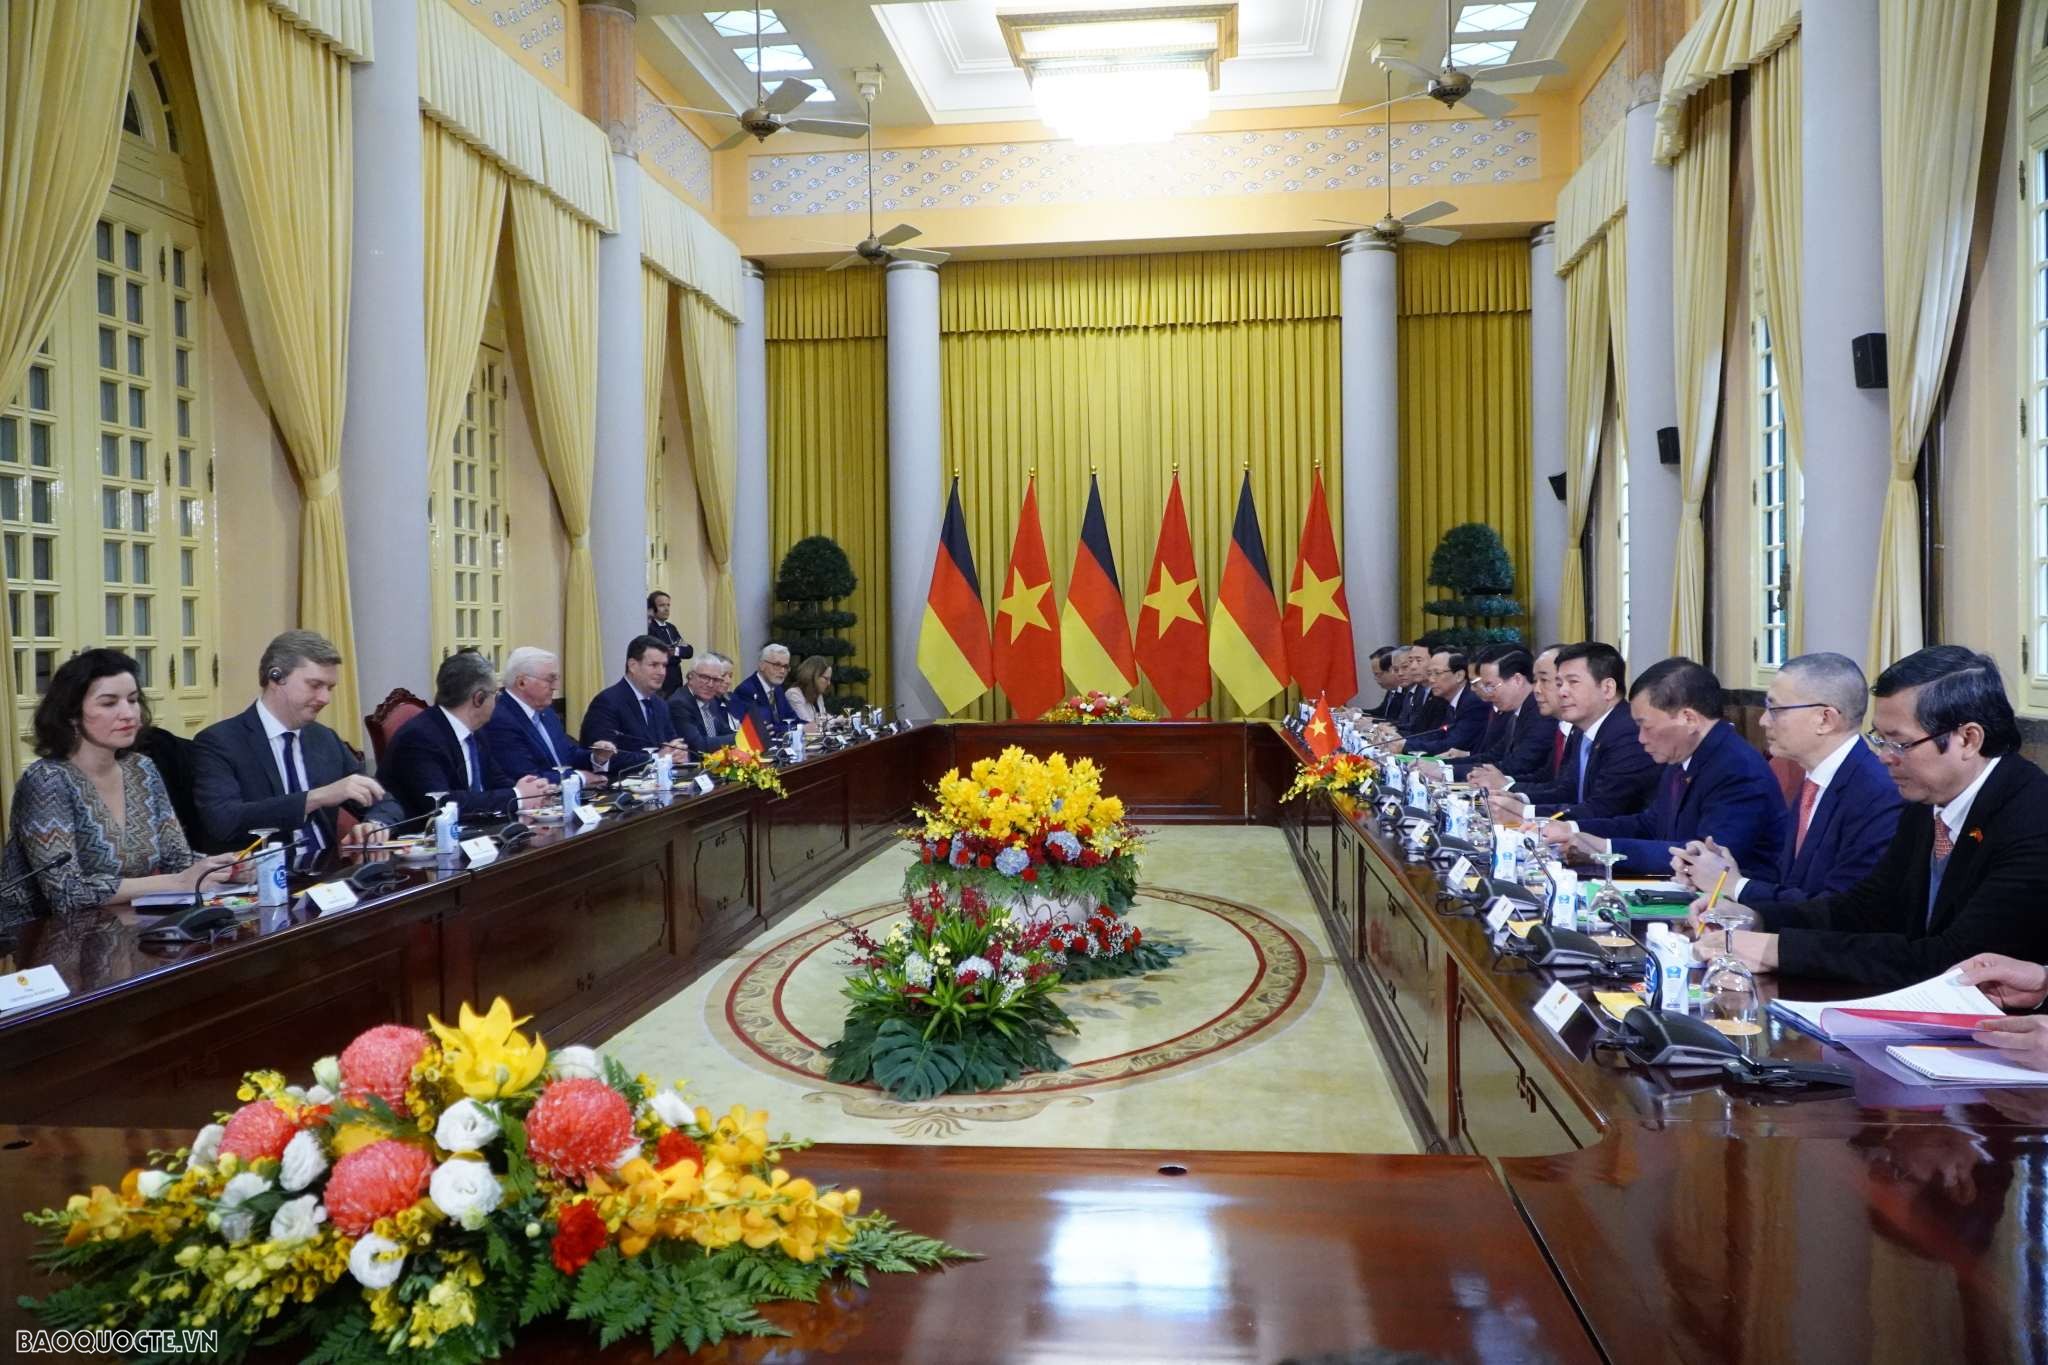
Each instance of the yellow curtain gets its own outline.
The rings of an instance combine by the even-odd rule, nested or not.
[[[24,381],[32,354],[51,323],[89,239],[113,175],[139,0],[88,13],[68,0],[33,0],[0,9],[0,206],[0,401]],[[15,724],[0,725],[0,800],[10,796],[21,758]],[[0,611],[0,688],[14,696],[13,656],[6,613]]]
[[[666,551],[662,437],[663,392],[669,357],[670,284],[660,273],[643,266],[643,396],[645,419],[645,494],[648,540],[648,590],[661,588],[666,568]]]
[[[737,464],[737,324],[703,294],[685,290],[678,302],[679,325],[678,336],[690,439],[690,452],[709,551],[718,574],[713,591],[711,630],[713,647],[735,658],[741,648],[731,561],[731,531]]]
[[[1285,593],[1315,467],[1321,465],[1339,544],[1342,538],[1339,328],[1336,260],[1321,247],[1151,256],[957,263],[941,271],[941,383],[946,463],[960,468],[970,539],[990,613],[1014,532],[1017,504],[1032,468],[1039,474],[1039,503],[1056,593],[1064,597],[1092,468],[1098,476],[1127,614],[1137,616],[1174,465],[1178,463],[1205,601],[1214,602],[1240,479],[1249,466],[1276,591]],[[964,713],[979,720],[1008,718],[1008,701],[993,691]],[[1236,715],[1234,703],[1217,687],[1206,714]],[[1291,689],[1258,712],[1274,716],[1297,698]],[[1133,700],[1156,708],[1157,696],[1143,683]],[[1383,571],[1374,565],[1350,567],[1356,575]]]
[[[1653,155],[1658,162],[1674,162],[1687,146],[1689,134],[1685,112],[1688,101],[1699,91],[1734,72],[1755,66],[1796,35],[1801,23],[1802,0],[1704,0],[1698,19],[1673,48],[1662,73]]]
[[[227,240],[267,404],[287,447],[303,497],[300,521],[299,624],[326,635],[353,663],[353,632],[339,466],[345,401],[353,187],[351,71],[347,60],[290,24],[260,0],[186,0],[183,6],[200,108]],[[352,666],[346,668],[334,693],[334,728],[360,744],[362,711]]]
[[[1688,136],[1674,167],[1673,234],[1673,314],[1675,389],[1678,401],[1681,499],[1674,570],[1670,654],[1703,660],[1707,585],[1703,511],[1720,397],[1728,270],[1728,205],[1732,91],[1728,78],[1713,81],[1689,102],[1685,120]]]
[[[422,179],[424,214],[425,342],[427,381],[429,501],[434,513],[429,551],[434,583],[444,582],[450,572],[446,485],[452,448],[475,371],[495,276],[507,188],[504,174],[434,120],[422,119]],[[433,616],[431,669],[452,650],[453,621],[438,607]]]
[[[1525,239],[1464,242],[1445,248],[1409,247],[1400,252],[1398,348],[1400,423],[1399,587],[1404,639],[1460,623],[1423,614],[1424,601],[1444,594],[1426,584],[1430,556],[1445,529],[1464,522],[1483,522],[1497,529],[1516,567],[1515,594],[1527,601],[1530,577],[1529,249]]]
[[[766,335],[771,539],[775,564],[799,540],[810,535],[828,535],[845,549],[858,582],[853,596],[841,605],[858,619],[845,633],[854,650],[850,662],[869,671],[859,693],[877,702],[891,696],[885,310],[881,271],[851,268],[845,271],[770,271],[766,278]]]
[[[1998,5],[1992,0],[1961,0],[1933,5],[1917,0],[1880,0],[1878,20],[1885,303],[1891,425],[1891,474],[1881,532],[1868,664],[1874,670],[1922,646],[1918,500],[1914,480],[1920,449],[1939,395],[1967,271]]]
[[[1606,251],[1619,248],[1603,237],[1593,241],[1566,278],[1566,453],[1567,531],[1561,575],[1557,638],[1568,642],[1583,639],[1590,633],[1587,615],[1587,582],[1583,543],[1598,471],[1608,375],[1609,345]]]
[[[1752,68],[1748,101],[1749,135],[1755,191],[1752,233],[1760,268],[1764,309],[1772,337],[1784,426],[1788,470],[1793,488],[1799,487],[1803,451],[1803,328],[1801,299],[1803,211],[1802,187],[1802,62],[1798,35]],[[1803,650],[1803,612],[1801,601],[1803,538],[1794,533],[1791,538],[1787,603],[1790,653]]]
[[[518,181],[508,189],[515,285],[510,297],[517,318],[515,356],[523,365],[521,384],[532,405],[536,440],[570,547],[565,586],[562,663],[569,714],[575,715],[607,681],[590,544],[590,510],[595,459],[597,258],[598,229],[572,214],[542,188]],[[622,656],[624,641],[611,643]]]

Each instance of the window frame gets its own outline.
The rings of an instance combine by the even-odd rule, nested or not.
[[[1780,391],[1783,373],[1776,363],[1776,348],[1758,290],[1749,322],[1748,374],[1751,405],[1745,443],[1749,453],[1750,510],[1748,545],[1749,591],[1748,607],[1755,686],[1767,687],[1781,665],[1797,652],[1795,569],[1803,520],[1803,479],[1790,443]],[[1779,477],[1777,501],[1771,501],[1767,483],[1774,471]],[[1778,539],[1772,540],[1771,511],[1779,512]],[[1777,555],[1778,582],[1772,586],[1773,545]],[[1779,602],[1775,621],[1770,604],[1774,592]],[[1770,636],[1778,633],[1776,658],[1772,653]]]
[[[2048,715],[2048,2],[2035,0],[2023,31],[2033,42],[2017,64],[2012,113],[2019,133],[2017,174],[2021,190],[2021,220],[2014,235],[2021,292],[2027,302],[2017,313],[2017,419],[2014,427],[2018,542],[2027,570],[2019,596],[2019,701],[2023,712]]]

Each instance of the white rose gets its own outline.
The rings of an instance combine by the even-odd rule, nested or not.
[[[192,1143],[188,1163],[188,1169],[212,1166],[216,1161],[225,1132],[224,1125],[210,1124],[200,1130]]]
[[[295,1192],[305,1189],[327,1169],[328,1161],[315,1132],[301,1130],[290,1139],[281,1157],[279,1183],[285,1190]]]
[[[244,1172],[231,1177],[221,1195],[218,1222],[220,1230],[227,1241],[237,1244],[248,1240],[254,1229],[254,1214],[241,1209],[247,1201],[272,1189],[271,1180],[251,1172]]]
[[[610,1169],[616,1171],[622,1168],[627,1164],[643,1155],[643,1147],[640,1142],[636,1141],[630,1143],[617,1154],[612,1163]]]
[[[403,1271],[405,1258],[399,1245],[391,1240],[375,1234],[367,1234],[356,1242],[348,1258],[349,1268],[355,1279],[366,1289],[375,1290],[387,1288],[396,1283]]]
[[[174,1183],[175,1177],[167,1172],[156,1170],[144,1170],[138,1178],[138,1190],[146,1200],[153,1201],[161,1197],[165,1190]]]
[[[695,1122],[694,1108],[674,1088],[656,1092],[648,1103],[660,1121],[671,1128],[686,1128]]]
[[[309,1240],[317,1234],[321,1223],[326,1221],[327,1215],[317,1196],[308,1194],[283,1203],[274,1215],[268,1238],[273,1242],[285,1245],[295,1245]]]
[[[603,1079],[602,1059],[595,1050],[585,1046],[575,1045],[556,1049],[550,1055],[550,1071],[559,1078],[566,1079],[580,1078]]]
[[[341,1087],[341,1072],[338,1058],[331,1055],[323,1057],[314,1063],[313,1072],[316,1082],[329,1091],[338,1093]]]
[[[306,1103],[316,1105],[332,1105],[336,1098],[335,1092],[325,1085],[317,1084],[308,1089],[305,1094]]]
[[[498,1207],[502,1197],[502,1187],[485,1162],[459,1158],[443,1162],[431,1175],[428,1195],[442,1213],[465,1228],[474,1231],[482,1226],[487,1216]]]
[[[478,1151],[498,1137],[500,1130],[498,1118],[492,1109],[471,1099],[463,1099],[445,1110],[436,1125],[435,1142],[444,1150],[453,1153],[470,1153]]]

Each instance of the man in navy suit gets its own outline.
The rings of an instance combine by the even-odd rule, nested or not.
[[[256,828],[274,829],[298,842],[300,858],[346,843],[362,843],[403,814],[335,733],[317,721],[339,678],[342,656],[332,643],[312,631],[293,630],[277,636],[266,647],[259,662],[260,696],[245,711],[206,728],[195,738],[194,795],[208,850],[229,852],[249,844]],[[338,811],[348,809],[358,822],[345,839],[337,833]]]
[[[1462,776],[1475,785],[1494,792],[1507,791],[1519,783],[1545,784],[1556,781],[1566,750],[1572,726],[1557,717],[1556,660],[1562,645],[1545,646],[1534,658],[1533,683],[1522,706],[1524,716],[1532,703],[1538,719],[1532,727],[1525,722],[1514,730],[1516,747],[1511,753],[1474,762]],[[1503,677],[1494,697],[1498,706],[1501,687],[1511,695],[1521,689]]]
[[[461,651],[444,660],[436,674],[435,706],[411,718],[391,739],[382,766],[389,788],[411,818],[435,809],[434,792],[454,801],[460,815],[512,816],[522,800],[536,805],[554,786],[538,775],[508,776],[480,738],[496,707],[500,685],[489,660],[474,651]]]
[[[1461,651],[1436,651],[1431,657],[1428,689],[1442,705],[1438,723],[1429,729],[1414,734],[1395,746],[1396,750],[1419,755],[1434,755],[1450,750],[1468,751],[1478,745],[1485,733],[1492,708],[1478,692],[1467,684],[1467,658]]]
[[[618,745],[605,739],[587,747],[572,742],[552,705],[561,685],[561,666],[557,655],[536,647],[521,646],[509,654],[503,676],[504,694],[483,728],[482,741],[501,770],[514,778],[529,775],[547,777],[565,767],[581,771],[586,779],[607,772]]]
[[[676,731],[691,750],[703,755],[734,743],[743,712],[730,709],[722,691],[724,671],[713,655],[695,660],[684,677],[684,688],[668,700],[667,707]]]
[[[1396,647],[1383,645],[1372,651],[1369,662],[1374,683],[1382,688],[1382,697],[1370,707],[1362,708],[1362,715],[1380,720],[1391,720],[1391,714],[1405,698],[1400,693],[1399,671],[1395,665]]]
[[[1645,670],[1630,689],[1630,708],[1643,750],[1662,766],[1652,804],[1637,813],[1545,822],[1544,838],[1588,854],[1612,851],[1626,855],[1619,867],[1636,876],[1661,876],[1672,870],[1671,853],[1710,833],[1738,859],[1772,866],[1786,843],[1786,813],[1778,784],[1765,759],[1721,716],[1722,690],[1714,673],[1690,659],[1675,656]]]
[[[1477,688],[1491,704],[1495,715],[1485,743],[1469,757],[1452,763],[1453,775],[1463,780],[1481,765],[1527,777],[1539,775],[1551,757],[1554,737],[1560,733],[1556,724],[1544,714],[1535,679],[1535,663],[1527,651],[1515,645],[1482,663]]]
[[[768,643],[760,652],[756,670],[730,692],[731,703],[753,713],[764,736],[799,722],[786,694],[786,682],[792,663],[789,648],[778,643]]]
[[[1773,865],[1738,859],[1714,838],[1689,843],[1674,861],[1676,877],[1706,894],[1725,876],[1724,899],[1751,906],[1806,899],[1848,891],[1870,871],[1891,841],[1904,803],[1883,764],[1860,737],[1868,696],[1866,679],[1858,664],[1839,654],[1815,652],[1783,663],[1766,695],[1762,723],[1771,756],[1797,763],[1804,775],[1790,840]],[[1753,877],[1742,874],[1743,860],[1757,872]]]
[[[1427,645],[1415,644],[1407,647],[1401,656],[1407,696],[1394,722],[1404,736],[1432,728],[1444,721],[1444,708],[1441,699],[1435,696],[1428,683],[1434,653]]]
[[[1558,717],[1574,727],[1554,781],[1533,783],[1494,798],[1495,815],[1505,818],[1517,815],[1524,804],[1553,809],[1557,818],[1574,819],[1638,813],[1655,797],[1660,767],[1642,747],[1630,708],[1622,702],[1627,667],[1614,647],[1600,642],[1580,642],[1558,651],[1556,687]]]
[[[1880,990],[1921,981],[1986,953],[2038,963],[2048,960],[2048,917],[2041,909],[2042,888],[2048,885],[2048,776],[2019,753],[2022,737],[1995,660],[1960,647],[1932,645],[1889,666],[1876,682],[1872,741],[1906,804],[1893,837],[1871,872],[1846,892],[1758,907],[1762,930],[1732,932],[1733,952],[1758,971],[1849,980]]]
[[[661,640],[642,634],[630,643],[623,677],[594,696],[587,706],[578,737],[587,746],[610,740],[623,751],[671,746],[678,759],[687,758],[687,750],[681,745],[660,689],[668,671],[669,650]]]

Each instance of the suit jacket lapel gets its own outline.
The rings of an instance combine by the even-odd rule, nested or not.
[[[259,761],[259,765],[272,797],[281,797],[286,794],[276,758],[256,704],[252,704],[243,714],[243,720],[250,737],[250,744]]]
[[[1983,826],[2002,806],[2006,783],[2015,769],[2012,765],[2001,765],[1986,781],[1971,804],[1964,827],[1955,840],[1929,920],[1931,929],[1939,929],[1952,917],[1957,900],[1964,894],[1964,886],[1975,863],[1982,855]],[[1931,868],[1932,828],[1930,824],[1929,839]]]

